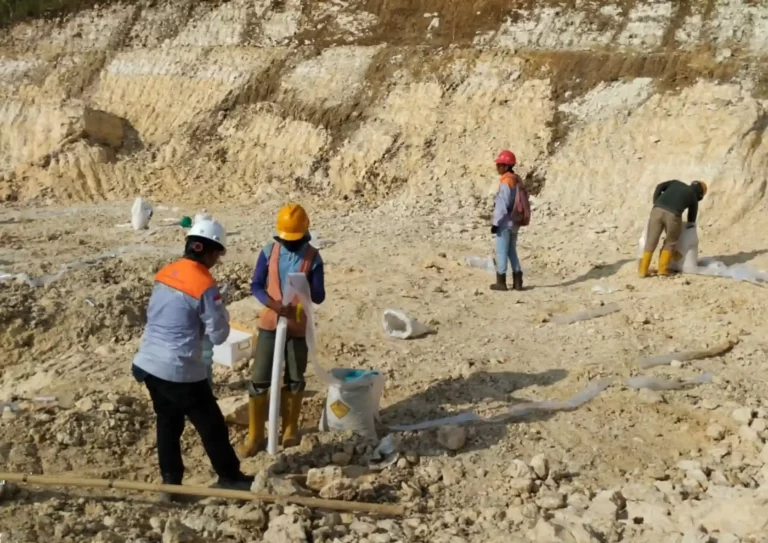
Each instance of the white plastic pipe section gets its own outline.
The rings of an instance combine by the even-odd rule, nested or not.
[[[287,334],[287,321],[285,317],[279,317],[276,332],[271,381],[268,432],[268,444],[267,449],[269,454],[274,455],[278,454],[278,446],[280,410],[281,382],[285,361],[284,357]],[[290,300],[290,298],[284,295],[283,300]],[[286,291],[290,292],[290,286]]]

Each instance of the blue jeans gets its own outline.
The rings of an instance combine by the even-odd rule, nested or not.
[[[507,269],[507,260],[509,260],[513,272],[521,272],[522,270],[517,251],[517,245],[518,231],[514,228],[507,227],[498,231],[496,235],[497,271],[498,275],[506,275]]]

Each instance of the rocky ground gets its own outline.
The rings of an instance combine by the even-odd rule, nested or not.
[[[632,250],[583,263],[590,245],[547,247],[560,221],[556,204],[539,198],[535,225],[520,238],[528,291],[492,294],[490,273],[466,266],[464,257],[491,253],[482,204],[447,218],[392,205],[365,211],[323,211],[320,201],[307,200],[327,268],[328,300],[319,310],[319,347],[322,366],[379,369],[387,375],[378,438],[388,435],[387,425],[412,424],[470,409],[489,417],[527,400],[570,398],[598,379],[611,378],[613,383],[592,401],[571,412],[537,413],[506,423],[397,433],[397,454],[385,468],[371,464],[376,441],[315,431],[326,393],[312,375],[303,424],[305,433],[301,445],[274,458],[265,453],[244,462],[243,470],[258,474],[255,491],[406,505],[405,518],[385,518],[283,505],[240,504],[213,499],[178,507],[160,506],[149,493],[5,486],[0,511],[2,531],[14,541],[60,540],[65,541],[542,541],[760,541],[768,533],[765,471],[768,408],[765,404],[764,292],[760,286],[700,276],[637,280]],[[117,227],[129,219],[129,203],[84,207],[5,210],[1,220],[3,271],[38,278],[78,259],[91,265],[72,268],[48,286],[32,287],[17,278],[0,283],[3,357],[0,397],[8,404],[3,411],[0,454],[7,471],[157,482],[153,415],[147,395],[128,375],[154,270],[178,252],[183,232],[170,220],[196,210],[159,207],[148,232]],[[216,277],[232,286],[232,302],[245,297],[256,252],[267,238],[277,200],[250,207],[211,209],[231,230],[231,248]],[[636,359],[646,355],[711,347],[728,339],[739,341],[725,356],[640,371]],[[408,341],[387,337],[380,320],[385,308],[399,309],[436,329],[436,334]],[[214,477],[196,434],[189,428],[183,437],[188,484],[209,484]],[[649,375],[664,379],[693,379],[706,371],[715,375],[712,383],[675,390],[636,390],[624,384],[630,376]],[[247,363],[232,369],[216,367],[217,397],[242,402]],[[592,320],[566,325],[551,323],[552,317],[613,302],[620,311]],[[245,427],[231,424],[232,442],[244,438]],[[758,252],[749,265],[759,268],[767,258]],[[701,256],[721,251],[713,239]]]

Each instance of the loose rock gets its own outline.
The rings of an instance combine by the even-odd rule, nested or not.
[[[532,458],[530,466],[534,473],[541,479],[546,479],[549,474],[549,463],[547,459],[542,455],[537,455]]]
[[[333,482],[343,478],[343,471],[337,466],[328,466],[324,468],[320,468],[310,469],[307,475],[306,486],[313,490],[319,491]]]
[[[437,436],[437,440],[439,444],[449,450],[456,451],[464,447],[467,439],[467,432],[465,428],[460,426],[445,426],[438,429]]]
[[[753,412],[751,408],[747,407],[743,407],[737,409],[732,412],[732,418],[738,423],[742,425],[750,423],[753,417]]]

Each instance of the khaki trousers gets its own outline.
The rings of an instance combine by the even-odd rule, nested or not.
[[[253,365],[251,371],[251,384],[249,388],[249,395],[256,396],[266,394],[271,385],[272,367],[276,338],[276,331],[270,331],[259,329]],[[285,348],[285,363],[283,383],[294,393],[305,389],[305,380],[304,376],[308,365],[308,346],[305,338],[288,336]]]
[[[674,253],[678,241],[683,229],[683,224],[682,217],[679,217],[668,211],[658,207],[653,207],[648,223],[648,231],[644,251],[647,252],[654,252],[659,242],[662,232],[666,234],[662,249]]]

